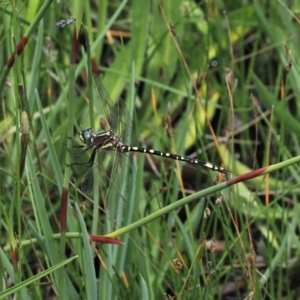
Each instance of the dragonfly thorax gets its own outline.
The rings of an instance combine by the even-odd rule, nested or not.
[[[98,149],[103,148],[101,149],[108,150],[116,150],[122,152],[123,143],[120,138],[119,135],[115,134],[111,129],[95,134],[93,129],[90,127],[83,130],[79,133],[79,136],[82,142],[87,145],[88,149],[92,147]]]

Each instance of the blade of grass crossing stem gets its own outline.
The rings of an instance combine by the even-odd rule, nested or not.
[[[32,62],[30,76],[29,85],[28,83],[27,91],[28,99],[33,99],[34,95],[37,91],[35,90],[38,85],[38,77],[40,73],[41,65],[41,58],[43,53],[44,31],[44,23],[42,19],[39,25],[38,34],[35,43],[35,49]],[[32,115],[34,106],[34,102],[33,101],[29,101],[29,111],[30,115]]]
[[[150,299],[149,296],[149,292],[146,282],[140,272],[139,274],[139,280],[141,295],[141,299],[145,300],[149,300]]]
[[[118,4],[117,9],[115,10],[113,15],[109,18],[107,13],[107,9],[105,12],[103,11],[107,6],[107,1],[101,1],[101,9],[98,10],[98,19],[96,20],[103,20],[106,22],[104,23],[99,22],[97,23],[98,29],[97,27],[96,32],[99,32],[95,41],[93,41],[91,49],[91,53],[95,53],[95,57],[101,57],[101,51],[99,51],[103,48],[98,46],[104,41],[104,38],[106,34],[115,23],[117,19],[123,12],[123,10],[126,5],[128,1],[129,0],[123,0],[122,2]],[[87,62],[82,60],[82,64]],[[81,69],[82,67],[80,63]],[[102,26],[105,25],[105,27]]]
[[[63,188],[60,184],[63,180],[61,169],[53,144],[54,144],[48,128],[47,123],[41,105],[41,101],[37,92],[36,93],[37,104],[39,111],[43,129],[47,143],[48,147],[50,160],[53,166],[53,171],[54,169],[57,184],[60,191],[62,195],[67,193],[63,193]],[[59,268],[56,280],[57,280],[59,292],[58,292],[60,297],[66,296],[66,285],[64,273],[62,269]],[[65,241],[62,234],[61,239],[60,250],[59,255],[63,261],[64,257]],[[58,256],[56,258],[55,262],[58,262]],[[70,179],[70,169],[69,171],[69,177]],[[66,176],[67,170],[65,173],[65,178]],[[73,120],[70,117],[69,120]],[[67,202],[67,199],[63,200]],[[45,219],[40,219],[43,220]]]
[[[190,233],[187,232],[187,228],[186,227],[182,222],[178,216],[176,212],[177,211],[174,211],[175,217],[176,222],[179,228],[179,230],[185,242],[186,251],[188,252],[190,258],[192,258],[194,253],[194,250],[192,242],[190,237],[191,237]],[[204,202],[203,200],[202,202]]]
[[[95,31],[95,32],[99,33],[103,32],[107,32],[106,30],[107,22],[111,22],[111,18],[113,18],[109,15],[108,4],[108,0],[101,0],[101,4],[98,2],[102,9],[98,9],[93,13],[97,13],[96,18],[98,21],[96,25],[97,27]],[[90,35],[90,41],[93,41],[92,45],[93,43],[94,45],[93,37],[96,35],[92,34],[94,29],[95,24],[91,24],[93,23],[91,22],[87,24],[88,31]],[[103,42],[102,45],[98,45],[95,51],[93,51],[95,57],[100,57],[103,52]]]
[[[85,284],[86,290],[87,299],[98,299],[97,294],[97,282],[94,264],[93,259],[93,252],[91,249],[91,244],[89,238],[88,233],[86,229],[85,223],[80,210],[76,202],[75,204],[75,208],[79,221],[81,231],[82,235],[83,249],[83,274],[84,278],[83,279]]]
[[[43,132],[44,133],[47,145],[47,148],[49,152],[49,156],[51,164],[52,165],[56,180],[56,183],[60,192],[61,192],[62,188],[61,183],[63,182],[63,178],[61,169],[61,165],[56,154],[56,151],[54,147],[54,143],[49,130],[49,127],[45,118],[41,104],[41,100],[37,91],[36,92],[36,98],[35,96],[37,106],[40,114],[40,119],[42,124]]]
[[[101,265],[99,267],[100,274],[100,278],[98,287],[99,293],[99,299],[113,299],[112,296],[112,282],[111,278],[113,273],[112,262],[113,264],[112,251],[112,245],[108,244],[107,244],[102,247],[103,251],[101,251],[102,261],[101,260]]]
[[[51,265],[58,263],[59,259],[57,251],[56,243],[54,241],[53,236],[53,232],[49,220],[48,216],[48,212],[44,203],[44,197],[40,188],[39,183],[35,170],[30,150],[27,153],[26,167],[28,182],[32,183],[28,186],[31,195],[33,196],[30,198],[35,200],[32,203],[35,218],[38,231],[40,231],[45,238],[45,242],[46,252]],[[58,285],[59,283],[57,276],[54,276],[55,284]],[[56,273],[53,274],[57,275]]]
[[[130,29],[131,35],[131,59],[135,64],[134,69],[134,73],[141,76],[141,70],[143,70],[144,64],[145,55],[147,44],[147,40],[149,36],[148,31],[148,22],[143,22],[138,21],[134,22],[131,22],[131,31]],[[146,1],[134,0],[132,4],[131,14],[133,20],[148,20],[150,16],[149,17],[150,9],[150,2]]]
[[[59,252],[61,259],[64,257],[66,241],[66,226],[65,222],[67,222],[67,205],[69,189],[69,184],[71,173],[71,167],[65,168],[65,172],[63,180],[63,186],[61,190],[61,217],[60,215],[61,223],[61,231],[62,235],[61,236],[59,248]],[[71,64],[69,74],[69,80],[68,103],[68,136],[73,136],[73,129],[74,111],[73,106],[74,108],[73,102],[75,98],[75,65]],[[59,295],[61,299],[66,293],[66,283],[64,275],[65,273],[63,269],[60,269],[58,275],[61,283],[59,287]],[[70,165],[71,161],[71,154],[66,150],[66,164]],[[72,142],[69,138],[67,141],[67,146],[70,150]]]
[[[59,263],[48,269],[41,272],[34,276],[33,276],[26,280],[17,284],[10,288],[0,293],[0,299],[2,299],[6,298],[10,295],[19,291],[20,289],[22,293],[22,289],[27,286],[34,283],[53,272],[74,260],[78,258],[79,257],[75,256],[71,258]],[[21,299],[30,299],[28,294],[27,296]],[[67,299],[69,298],[64,298]]]

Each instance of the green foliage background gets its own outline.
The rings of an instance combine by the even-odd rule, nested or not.
[[[296,271],[299,264],[299,164],[289,165],[288,160],[299,154],[299,70],[298,66],[299,38],[299,4],[292,1],[183,1],[179,0],[85,1],[29,1],[0,2],[1,28],[0,84],[1,92],[0,129],[0,207],[1,211],[0,298],[11,297],[15,291],[20,299],[48,299],[52,294],[61,299],[241,299],[248,297],[259,299],[297,299],[299,282]],[[85,26],[92,57],[103,74],[102,82],[113,100],[124,98],[131,114],[134,140],[142,146],[201,159],[231,170],[233,178],[264,166],[285,162],[285,168],[275,166],[272,173],[246,181],[246,177],[230,188],[214,186],[214,182],[221,182],[227,178],[216,178],[216,173],[202,168],[141,154],[134,155],[137,172],[131,194],[118,218],[118,232],[93,201],[85,201],[77,189],[87,169],[79,166],[71,168],[65,166],[72,158],[66,150],[67,137],[89,126],[100,129],[100,101],[95,97],[91,118],[88,93],[89,78],[86,48],[81,47],[75,64],[71,64],[72,41],[75,30],[79,31],[82,22]],[[90,243],[88,234],[118,237],[125,245]],[[68,191],[67,233],[61,228],[62,204]],[[76,22],[63,28],[56,27],[56,22],[74,15]],[[19,50],[20,55],[15,57],[14,63],[8,58]],[[176,208],[179,198],[187,205]],[[85,206],[82,213],[77,205]],[[24,48],[19,42],[27,40]],[[89,153],[81,160],[88,161]]]

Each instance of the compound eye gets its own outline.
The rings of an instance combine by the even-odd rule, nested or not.
[[[85,130],[83,133],[83,137],[85,141],[92,139],[91,138],[91,131],[89,130]]]

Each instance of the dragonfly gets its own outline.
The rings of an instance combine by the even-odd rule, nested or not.
[[[81,191],[87,195],[92,195],[96,184],[101,196],[105,203],[106,212],[115,215],[121,211],[133,186],[136,173],[132,156],[129,152],[136,152],[163,157],[184,162],[229,175],[231,172],[222,167],[209,162],[176,154],[160,151],[135,145],[131,145],[132,137],[132,123],[130,114],[123,100],[116,101],[112,101],[108,93],[104,87],[98,75],[94,79],[96,86],[97,98],[99,98],[102,111],[105,117],[105,128],[99,132],[95,132],[93,128],[89,127],[77,133],[81,141],[81,145],[72,145],[76,148],[82,148],[82,151],[75,155],[78,158],[88,152],[91,152],[88,162],[74,162],[69,165],[79,165],[88,167],[92,167],[84,177],[81,186]],[[120,190],[120,185],[126,181],[125,187]],[[97,172],[93,171],[96,166]],[[69,148],[68,151],[74,154]]]

